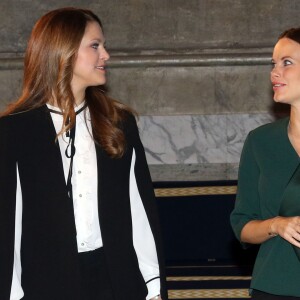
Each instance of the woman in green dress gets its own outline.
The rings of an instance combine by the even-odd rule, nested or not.
[[[281,34],[274,48],[272,60],[273,67],[271,73],[271,80],[274,93],[274,101],[289,104],[291,108],[289,117],[260,127],[249,133],[244,146],[240,163],[237,198],[234,210],[231,215],[231,223],[236,236],[241,242],[244,247],[254,244],[261,244],[254,267],[250,291],[253,299],[300,299],[300,255],[298,256],[300,249],[300,149],[300,28],[292,28]]]

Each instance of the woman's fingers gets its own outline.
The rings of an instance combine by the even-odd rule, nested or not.
[[[278,230],[278,234],[292,244],[298,247],[300,247],[300,217],[296,216],[298,217],[279,217],[281,218],[276,221],[278,222],[277,226]]]

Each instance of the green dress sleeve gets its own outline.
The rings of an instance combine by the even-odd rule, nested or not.
[[[260,199],[258,189],[260,173],[259,167],[255,156],[255,152],[253,149],[251,132],[250,132],[245,142],[242,153],[240,163],[238,179],[238,187],[236,200],[234,209],[231,215],[230,219],[233,230],[238,240],[240,240],[241,232],[243,228],[249,221],[261,219],[260,208]],[[247,247],[247,244],[243,243],[241,244],[245,247]]]

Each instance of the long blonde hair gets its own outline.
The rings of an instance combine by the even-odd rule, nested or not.
[[[76,117],[74,109],[75,101],[71,88],[71,83],[76,56],[88,22],[97,22],[102,27],[100,19],[90,10],[68,7],[51,11],[40,18],[36,23],[32,31],[26,50],[24,62],[24,69],[23,88],[20,98],[14,103],[10,104],[6,110],[2,115],[3,116],[40,107],[48,103],[52,104],[55,103],[62,111],[65,125],[59,134],[61,134],[74,126]],[[109,156],[117,158],[122,156],[125,150],[126,144],[124,134],[120,127],[120,124],[128,114],[133,112],[130,108],[118,102],[107,97],[99,86],[93,87],[91,86],[86,89],[85,99],[90,110],[92,126],[92,132],[94,140],[107,152]]]

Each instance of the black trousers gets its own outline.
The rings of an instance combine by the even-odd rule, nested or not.
[[[299,300],[300,298],[300,297],[286,296],[282,296],[274,295],[263,292],[257,290],[253,290],[251,299],[260,300]]]
[[[84,300],[114,300],[113,292],[110,281],[108,272],[105,261],[104,255],[103,248],[100,248],[93,251],[78,253],[81,276],[82,287],[85,296]]]

